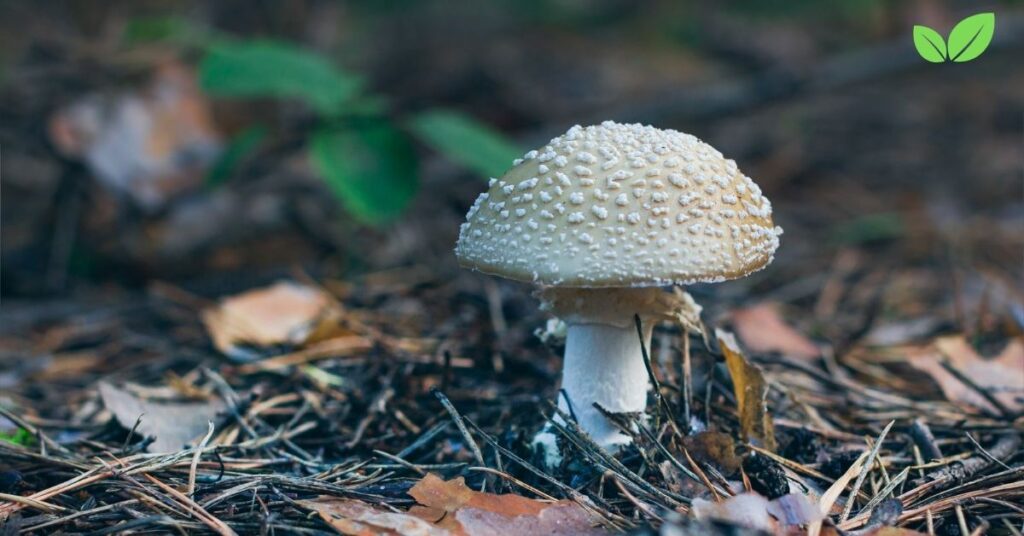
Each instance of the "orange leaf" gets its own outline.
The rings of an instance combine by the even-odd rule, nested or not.
[[[820,356],[820,350],[814,343],[783,320],[775,303],[761,303],[733,312],[732,319],[736,330],[744,345],[754,352],[777,352],[784,355],[808,359],[812,359]]]
[[[320,517],[339,533],[348,536],[451,536],[451,532],[408,514],[388,511],[354,499],[342,499],[323,496],[313,500],[297,501],[303,506],[318,513]]]
[[[1012,411],[1024,411],[1024,340],[1017,338],[1010,341],[998,355],[990,359],[979,355],[963,336],[939,337],[929,346],[912,350],[907,359],[911,366],[927,374],[938,384],[946,398],[953,401],[995,411],[990,402],[943,367],[941,360],[946,358],[951,366],[980,387],[988,391],[1005,406]]]
[[[242,356],[245,352],[243,346],[247,344],[259,346],[290,345],[306,345],[353,334],[341,325],[341,309],[328,294],[316,288],[288,281],[280,281],[271,286],[253,290],[222,299],[218,306],[203,310],[202,319],[217,349],[229,356]]]
[[[433,474],[428,474],[407,492],[421,504],[410,512],[422,519],[434,520],[438,525],[456,534],[471,536],[515,534],[576,535],[598,536],[608,534],[605,530],[595,526],[590,514],[577,504],[570,501],[549,502],[531,499],[512,494],[493,494],[474,491],[466,486],[462,477],[446,481]]]
[[[535,516],[552,504],[510,494],[499,495],[474,491],[467,487],[462,476],[446,482],[434,474],[429,474],[407,492],[422,505],[450,512],[454,512],[463,507],[470,507],[502,514],[508,516],[526,515]]]
[[[716,333],[719,344],[726,359],[726,363],[733,381],[742,435],[743,439],[772,451],[776,448],[772,419],[767,406],[768,384],[761,369],[752,363],[744,356],[732,334],[719,329]]]

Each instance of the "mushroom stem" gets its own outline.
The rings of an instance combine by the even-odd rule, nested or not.
[[[624,434],[596,408],[595,403],[611,413],[641,413],[645,410],[649,380],[648,373],[643,359],[640,339],[634,326],[624,326],[599,323],[571,323],[568,328],[563,368],[562,386],[571,406],[571,412],[564,396],[559,398],[559,407],[567,413],[574,414],[580,427],[589,434],[598,445],[614,451],[632,440]],[[644,328],[644,344],[649,346],[652,330],[649,325]]]
[[[559,318],[568,326],[563,368],[562,386],[567,397],[559,397],[559,406],[566,413],[574,415],[581,428],[591,436],[596,443],[612,451],[630,442],[630,437],[623,433],[596,408],[595,404],[612,413],[641,413],[645,410],[649,376],[643,358],[641,339],[636,330],[634,319],[639,314],[643,327],[643,344],[649,346],[654,324],[664,320],[677,321],[689,329],[700,330],[700,309],[688,294],[677,289],[673,292],[666,292],[656,287],[627,288],[572,288],[544,287],[537,294],[543,308]],[[544,453],[544,463],[549,467],[557,466],[561,460],[555,431],[549,425],[534,437],[534,449]]]

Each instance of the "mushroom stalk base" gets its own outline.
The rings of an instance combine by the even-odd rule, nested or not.
[[[571,404],[571,412],[564,395],[559,397],[559,407],[568,414],[575,415],[580,427],[592,437],[596,443],[613,451],[630,442],[630,437],[624,434],[595,407],[595,403],[611,413],[641,413],[645,410],[649,380],[648,373],[643,360],[640,339],[634,326],[630,324],[626,327],[605,324],[573,323],[568,328],[563,368],[562,386]],[[652,329],[645,325],[643,343],[649,347]]]

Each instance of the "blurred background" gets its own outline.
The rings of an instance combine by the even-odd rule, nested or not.
[[[750,279],[705,291],[736,302],[756,289],[828,313],[830,299],[816,294],[833,273],[883,274],[897,287],[1005,289],[1020,293],[1024,247],[1024,67],[1024,4],[1015,1],[841,0],[831,2],[554,0],[340,2],[336,1],[7,1],[0,4],[0,193],[2,197],[2,297],[11,328],[25,306],[31,317],[67,312],[68,303],[112,302],[163,281],[209,296],[236,291],[288,274],[356,281],[367,274],[390,273],[407,284],[466,277],[473,288],[486,283],[461,274],[451,253],[459,225],[475,196],[521,152],[539,146],[574,125],[612,120],[645,123],[695,134],[735,160],[768,193],[785,234],[774,266]],[[911,28],[922,23],[945,35],[958,20],[983,10],[997,13],[996,37],[986,54],[968,63],[927,64],[913,49]],[[527,297],[528,289],[508,285],[512,294]]]

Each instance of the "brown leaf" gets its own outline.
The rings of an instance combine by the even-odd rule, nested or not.
[[[147,208],[158,208],[177,195],[199,187],[206,172],[219,156],[222,146],[219,135],[215,130],[207,101],[197,87],[194,74],[188,67],[176,62],[167,62],[157,69],[151,82],[145,87],[112,94],[86,94],[53,115],[49,122],[49,136],[55,147],[67,156],[82,160],[101,183],[112,190],[130,195],[139,204]]]
[[[605,530],[595,527],[590,515],[576,503],[569,501],[548,502],[530,499],[512,494],[499,495],[474,491],[467,487],[462,477],[446,481],[433,474],[428,474],[408,492],[423,507],[416,510],[421,517],[441,521],[441,525],[456,534],[465,534],[470,536],[512,534],[585,534],[590,535],[607,534]]]
[[[107,383],[99,383],[99,391],[105,406],[123,427],[131,429],[139,422],[136,433],[149,437],[154,437],[155,441],[146,448],[151,453],[166,453],[179,451],[186,445],[199,438],[208,430],[208,423],[217,421],[219,413],[224,410],[224,403],[219,399],[211,399],[205,402],[191,403],[160,401],[143,399],[128,390],[119,388]]]
[[[741,458],[735,454],[735,442],[731,436],[722,432],[706,431],[690,436],[684,437],[684,445],[696,461],[704,463],[710,463],[717,467],[724,475],[731,475],[737,472],[741,465]]]
[[[451,532],[410,514],[389,511],[354,499],[345,499],[323,496],[313,500],[297,501],[300,505],[318,513],[320,517],[340,534],[355,536],[451,536]]]
[[[776,449],[772,419],[767,406],[768,385],[761,369],[747,360],[732,334],[720,329],[715,334],[726,360],[726,363],[733,381],[738,408],[741,432],[744,440],[773,451]]]
[[[424,506],[450,512],[454,512],[463,507],[469,507],[498,513],[508,516],[528,515],[535,516],[553,503],[543,502],[511,494],[500,495],[488,493],[477,492],[467,487],[462,477],[446,481],[433,474],[428,474],[409,490],[408,494]]]
[[[245,350],[244,345],[267,346],[286,344],[299,346],[351,334],[340,325],[340,312],[329,295],[316,288],[288,281],[281,281],[271,286],[253,290],[221,300],[218,306],[203,311],[202,319],[216,348],[228,356],[243,360],[251,359],[251,354]]]
[[[470,536],[542,535],[549,536],[604,536],[610,534],[607,530],[594,525],[590,515],[574,503],[556,503],[543,509],[536,516],[522,515],[511,517],[494,512],[470,507],[463,508],[454,514],[464,533]]]
[[[603,536],[610,533],[595,525],[590,515],[576,503],[569,501],[548,502],[530,499],[512,494],[499,495],[474,491],[466,486],[462,477],[447,481],[429,473],[408,492],[420,503],[407,513],[397,513],[356,500],[326,497],[298,502],[303,506],[319,513],[322,518],[341,534],[364,536],[386,535],[391,536],[497,536],[517,534],[529,534],[559,536]]]
[[[779,312],[777,304],[769,303],[762,303],[737,310],[732,313],[732,320],[738,335],[746,347],[756,352],[777,352],[784,355],[808,359],[814,359],[820,355],[820,350],[814,343],[783,320]]]
[[[948,400],[996,411],[992,404],[981,395],[943,367],[941,359],[946,358],[951,366],[980,387],[986,390],[1011,411],[1024,411],[1024,340],[1018,338],[1011,340],[996,357],[989,359],[979,355],[963,336],[938,337],[930,346],[910,350],[908,361],[913,367],[927,374],[937,383]]]

